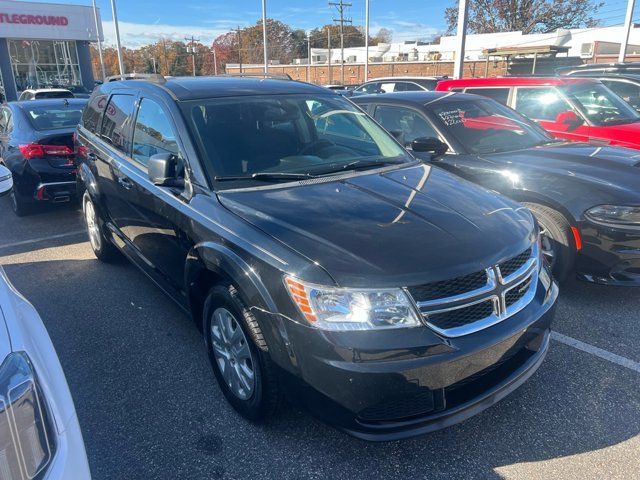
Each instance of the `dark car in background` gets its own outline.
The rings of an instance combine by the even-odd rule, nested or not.
[[[76,170],[73,135],[87,100],[67,98],[10,102],[0,107],[0,162],[10,169],[13,176],[14,186],[11,194],[13,211],[20,216],[30,213],[38,204],[68,202],[76,199]]]
[[[398,76],[396,77],[382,77],[370,80],[353,89],[353,95],[374,94],[410,91],[430,91],[435,89],[439,81],[448,77],[408,77]]]
[[[640,112],[640,63],[614,63],[612,64],[586,64],[578,66],[568,67],[557,69],[557,74],[562,75],[592,78],[600,81],[628,103],[636,110]]]
[[[119,250],[186,309],[203,332],[214,374],[226,399],[245,417],[256,420],[272,415],[284,393],[331,423],[364,439],[391,439],[427,432],[462,420],[488,407],[523,383],[539,366],[547,352],[557,289],[540,254],[537,224],[529,211],[510,200],[413,158],[386,132],[349,101],[327,89],[293,81],[223,77],[187,77],[155,82],[137,80],[106,83],[94,91],[75,138],[81,158],[78,177],[91,246],[99,259],[108,260]]]
[[[437,165],[485,187],[499,192],[524,204],[534,212],[541,226],[543,250],[558,279],[562,280],[575,271],[581,278],[604,284],[640,285],[640,153],[631,149],[598,146],[554,140],[535,124],[512,110],[492,100],[474,94],[412,93],[360,97],[352,99],[417,155],[433,165]]]

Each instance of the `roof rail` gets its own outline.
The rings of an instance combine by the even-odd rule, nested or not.
[[[616,72],[620,73],[634,71],[636,72],[640,70],[640,62],[615,62],[613,63],[596,63],[559,67],[555,69],[555,73],[562,75],[569,75],[573,73],[584,71],[601,72],[603,73]]]
[[[110,82],[124,80],[145,80],[154,82],[159,83],[164,83],[166,80],[164,76],[160,74],[134,73],[128,73],[121,75],[114,75],[106,77],[105,82]]]
[[[285,73],[281,74],[259,73],[239,73],[237,74],[221,74],[216,76],[223,77],[240,77],[257,78],[272,79],[289,80],[293,80],[291,76]]]

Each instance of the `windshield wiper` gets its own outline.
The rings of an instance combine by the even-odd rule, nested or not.
[[[312,178],[316,178],[316,175],[313,175],[306,173],[271,172],[259,172],[248,175],[240,175],[218,176],[214,176],[214,181],[251,180],[296,180]]]
[[[375,167],[381,167],[394,164],[399,164],[406,163],[402,160],[393,160],[389,159],[383,160],[367,160],[363,159],[361,160],[357,160],[337,167],[332,169],[323,170],[315,173],[321,175],[342,172],[342,171],[363,169]]]

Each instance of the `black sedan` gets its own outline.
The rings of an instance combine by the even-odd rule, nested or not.
[[[14,188],[11,195],[13,210],[19,217],[28,213],[38,204],[49,202],[53,203],[68,202],[76,199],[76,168],[73,141],[73,134],[80,119],[87,99],[57,99],[35,100],[27,102],[11,102],[0,107],[0,163],[5,165],[11,171],[14,181]]]
[[[474,95],[431,92],[409,92],[352,98],[354,102],[364,109],[418,157],[521,202],[533,211],[543,230],[543,250],[558,279],[562,280],[574,272],[582,279],[605,284],[640,286],[640,154],[634,150],[585,144],[560,142],[550,137],[536,125],[514,111],[492,100]]]

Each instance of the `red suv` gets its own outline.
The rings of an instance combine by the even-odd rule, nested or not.
[[[445,80],[438,83],[436,90],[472,93],[489,97],[513,108],[522,114],[537,122],[555,137],[568,140],[640,149],[640,114],[598,80],[583,78],[526,77],[500,77],[471,79]]]

